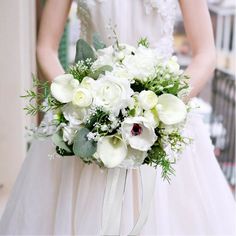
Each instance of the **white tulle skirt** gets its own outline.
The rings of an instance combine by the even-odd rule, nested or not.
[[[0,234],[9,235],[99,235],[101,225],[102,211],[107,172],[100,169],[94,165],[85,165],[78,158],[70,157],[51,160],[47,156],[55,151],[50,139],[43,141],[34,141],[21,170],[0,223]],[[206,128],[198,115],[192,115],[187,124],[185,133],[195,140],[185,151],[176,166],[176,176],[172,177],[171,185],[163,181],[160,176],[160,170],[158,169],[155,192],[147,221],[140,235],[235,235],[235,201],[213,153],[213,148]],[[126,184],[121,221],[121,235],[127,235],[137,218],[140,200],[137,170],[129,170]],[[149,171],[146,166],[144,171]]]

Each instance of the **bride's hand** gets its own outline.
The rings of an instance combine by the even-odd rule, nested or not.
[[[209,79],[210,79],[215,68],[216,58],[212,26],[206,0],[179,0],[181,8],[183,15],[185,28],[192,50],[193,54],[192,61],[185,72],[191,78],[190,83],[192,90],[189,97],[193,97],[197,95],[201,90]]]

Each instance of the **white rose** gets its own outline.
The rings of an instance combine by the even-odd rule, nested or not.
[[[152,91],[148,90],[149,91],[143,90],[145,91],[140,92],[139,97],[139,102],[141,107],[145,110],[149,110],[153,108],[157,105],[158,99],[157,95]]]
[[[171,94],[164,94],[158,97],[158,103],[156,107],[160,121],[167,125],[173,125],[182,122],[186,118],[187,112],[186,106],[183,102],[182,100],[181,100],[177,97]]]
[[[147,77],[151,77],[155,75],[155,66],[159,63],[159,59],[155,51],[151,49],[141,46],[137,49],[135,55],[132,55],[126,56],[123,62],[127,69],[133,76],[133,78],[134,78],[146,81]]]
[[[142,151],[148,151],[150,148],[155,142],[157,138],[156,134],[155,133],[154,128],[148,121],[148,120],[143,117],[132,117],[134,118],[127,117],[123,122],[121,126],[121,133],[124,140],[133,148]]]
[[[143,164],[145,157],[146,159],[147,153],[148,152],[141,151],[134,149],[129,146],[128,145],[128,150],[126,158],[125,158],[119,166],[119,167],[124,168],[134,168],[138,167]]]
[[[70,125],[73,126],[77,126],[84,122],[85,118],[87,114],[87,110],[84,108],[79,108],[79,107],[72,104],[72,103],[68,103],[70,104],[65,105],[62,109],[63,114],[66,120],[69,121]]]
[[[57,76],[53,81],[51,85],[51,90],[52,96],[60,102],[63,103],[67,103],[72,101],[73,94],[79,85],[79,84],[78,80],[74,79],[73,75],[69,74],[65,74],[63,75]]]
[[[64,142],[68,142],[68,143],[70,146],[73,142],[76,132],[77,132],[77,128],[69,126],[66,126],[62,128],[63,134],[63,140]]]
[[[93,78],[89,77],[84,77],[80,85],[81,87],[91,90],[95,81]]]
[[[170,72],[174,73],[179,74],[180,70],[180,66],[177,62],[177,58],[176,56],[172,56],[167,62],[167,65],[170,71]]]
[[[78,106],[79,107],[87,107],[91,105],[92,101],[92,96],[91,92],[87,89],[80,87],[82,88],[79,88],[75,91],[73,96],[72,101],[73,104]]]
[[[97,154],[106,167],[111,168],[113,168],[119,165],[125,158],[127,154],[127,148],[126,144],[121,138],[114,135],[112,136],[107,136],[103,137],[98,141],[97,148]]]
[[[156,109],[151,109],[153,110],[146,110],[144,113],[144,117],[149,121],[151,125],[155,128],[159,125],[159,121],[158,116]]]
[[[111,73],[107,72],[105,75],[95,82],[94,87],[93,95],[94,99],[93,104],[97,106],[101,106],[107,110],[114,113],[116,115],[118,115],[121,109],[128,107],[130,103],[132,94],[133,94],[133,90],[130,88],[130,84],[128,80],[122,78],[114,77]]]

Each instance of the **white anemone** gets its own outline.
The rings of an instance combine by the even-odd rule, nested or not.
[[[57,100],[62,103],[67,103],[72,101],[73,94],[77,87],[78,87],[79,83],[78,81],[74,79],[73,75],[69,74],[65,74],[63,75],[57,76],[53,81],[51,85],[51,92],[53,97]]]
[[[98,141],[97,148],[97,153],[99,157],[106,167],[111,168],[113,168],[119,165],[125,158],[127,154],[127,146],[126,144],[121,138],[114,135],[112,136],[107,136],[103,137]]]
[[[123,139],[133,148],[142,151],[148,151],[155,142],[157,138],[153,127],[148,120],[143,117],[127,117],[123,122],[121,126],[121,131]]]
[[[173,125],[182,122],[186,118],[187,112],[186,106],[183,102],[182,100],[181,100],[177,97],[171,94],[164,94],[158,97],[158,103],[156,107],[160,121],[167,125]]]

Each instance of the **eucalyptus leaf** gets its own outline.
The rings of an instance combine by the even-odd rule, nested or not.
[[[92,140],[88,140],[87,136],[90,131],[86,128],[81,128],[77,133],[75,137],[73,146],[73,150],[76,156],[80,157],[81,159],[85,161],[89,161],[92,157],[92,156],[96,151],[97,147],[97,143]]]
[[[55,145],[61,149],[65,150],[66,152],[71,153],[71,150],[66,144],[63,140],[62,136],[60,131],[56,133],[52,136],[52,140]]]
[[[93,45],[96,50],[102,49],[106,47],[105,43],[102,41],[98,33],[94,33],[93,36]]]
[[[90,45],[84,40],[83,39],[79,39],[76,44],[76,50],[75,63],[79,62],[77,61],[82,61],[86,62],[87,59],[91,59],[93,61],[96,59],[95,56],[94,52]]]
[[[98,79],[98,78],[101,74],[105,74],[106,71],[111,71],[113,70],[112,66],[108,65],[105,65],[101,67],[96,70],[88,75],[90,77],[94,79]]]

